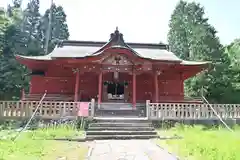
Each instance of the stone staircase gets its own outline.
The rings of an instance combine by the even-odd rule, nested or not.
[[[96,122],[89,124],[89,127],[86,132],[86,139],[88,140],[92,140],[117,139],[143,139],[158,138],[157,133],[154,129],[152,125],[149,121],[139,118],[101,118],[96,120]]]
[[[131,103],[102,103],[100,108],[96,108],[95,112],[95,116],[98,117],[146,117],[146,108],[145,104],[137,104],[136,108],[133,108]]]

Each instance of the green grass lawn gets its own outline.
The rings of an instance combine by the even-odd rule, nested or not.
[[[156,140],[160,145],[176,155],[183,159],[194,160],[240,160],[240,129],[236,128],[234,133],[222,128],[204,130],[202,126],[196,126],[192,127],[188,126],[178,126],[166,131],[159,131],[159,135],[169,135],[171,136],[176,135],[183,136],[183,139],[167,140]]]
[[[4,136],[8,137],[4,140],[0,140],[0,160],[54,160],[60,158],[65,157],[65,159],[70,159],[83,160],[86,155],[88,150],[88,146],[84,143],[78,142],[62,141],[48,140],[55,138],[65,138],[84,137],[84,131],[78,131],[74,128],[66,126],[58,126],[60,127],[55,127],[40,129],[34,131],[26,132],[22,133],[20,137],[16,141],[12,141],[11,138],[17,134],[13,132],[0,131],[0,135],[8,133]]]

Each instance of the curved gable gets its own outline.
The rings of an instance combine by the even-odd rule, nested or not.
[[[113,65],[133,65],[133,61],[132,63],[126,56],[120,55],[112,55],[108,57],[102,61],[102,64]]]

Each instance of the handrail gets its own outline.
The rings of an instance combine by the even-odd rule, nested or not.
[[[39,103],[32,115],[27,123],[23,129],[14,137],[13,141],[15,141],[20,135],[28,126],[34,117],[37,112],[37,111],[45,97],[47,93],[45,92],[40,101],[39,102]]]
[[[223,120],[217,113],[215,109],[211,106],[207,99],[202,95],[202,98],[208,105],[217,117],[224,125],[229,131],[234,132]]]

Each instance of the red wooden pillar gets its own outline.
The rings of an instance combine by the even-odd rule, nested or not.
[[[98,106],[99,108],[101,103],[102,97],[102,80],[103,74],[101,71],[99,75],[98,88]]]
[[[180,72],[181,88],[180,95],[180,100],[182,100],[183,102],[184,98],[184,79],[183,75],[184,77],[183,72]]]
[[[79,70],[77,70],[76,75],[75,89],[74,100],[75,102],[78,101],[78,97],[79,87],[79,79],[80,73],[79,75]]]
[[[24,88],[22,88],[21,93],[21,100],[24,100],[25,98],[25,92]]]
[[[133,95],[132,93],[133,98],[132,96],[132,102],[133,108],[136,108],[136,74],[137,73],[133,72],[132,82],[133,86],[132,85],[133,92],[132,90]]]
[[[158,102],[159,100],[159,92],[158,79],[158,73],[155,73],[154,76],[154,81],[155,95],[155,102]]]

